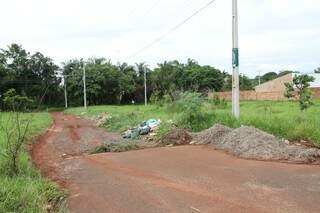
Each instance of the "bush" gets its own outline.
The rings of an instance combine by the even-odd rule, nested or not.
[[[181,127],[189,129],[193,131],[198,131],[206,128],[210,126],[211,120],[211,115],[203,111],[202,107],[204,100],[200,95],[199,93],[192,93],[186,92],[188,93],[183,93],[180,97],[175,103],[175,109],[178,114],[179,112],[178,121],[178,125]]]
[[[6,108],[6,110],[13,111],[25,111],[31,108],[32,108],[33,102],[34,101],[26,96],[23,96],[17,95],[15,89],[9,89],[5,94],[4,92],[4,97],[3,102]]]
[[[307,109],[312,105],[313,105],[312,98],[312,93],[310,89],[309,90],[310,82],[311,82],[315,81],[314,77],[305,74],[303,75],[295,76],[293,79],[293,83],[285,83],[286,88],[285,97],[290,98],[292,98],[297,97],[299,100],[300,108],[301,112]],[[295,87],[297,91],[297,94],[295,94]]]

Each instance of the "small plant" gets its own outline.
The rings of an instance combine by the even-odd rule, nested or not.
[[[300,110],[303,111],[307,109],[313,104],[312,99],[312,93],[309,88],[310,84],[310,82],[314,82],[314,77],[305,74],[303,75],[295,76],[293,79],[293,83],[285,83],[286,88],[285,97],[289,98],[293,98],[297,97],[299,101],[300,106]],[[295,88],[297,89],[297,93],[295,93]]]

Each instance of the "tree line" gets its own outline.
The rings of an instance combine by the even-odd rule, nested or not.
[[[62,106],[64,102],[64,84],[65,82],[70,106],[80,106],[83,102],[83,69],[86,68],[87,99],[89,104],[93,105],[106,104],[124,104],[133,101],[137,103],[144,101],[144,73],[146,73],[147,83],[147,95],[149,99],[160,99],[165,96],[173,100],[178,92],[189,91],[197,92],[205,94],[210,91],[226,91],[231,90],[232,82],[231,75],[214,67],[207,65],[201,65],[196,61],[189,58],[185,64],[176,60],[160,62],[153,70],[146,63],[137,63],[133,65],[125,63],[113,63],[109,60],[104,58],[90,58],[85,61],[78,59],[73,59],[63,63],[60,67],[54,63],[52,59],[39,52],[32,54],[24,49],[21,45],[13,44],[4,49],[0,49],[0,98],[1,106],[3,107],[4,94],[11,89],[14,89],[16,94],[28,97],[36,103],[42,102],[43,105],[52,106]],[[251,90],[259,83],[259,77],[251,79],[245,75],[240,75],[240,90]],[[269,72],[260,77],[260,82],[262,83],[286,74],[293,71],[284,71],[279,73]]]

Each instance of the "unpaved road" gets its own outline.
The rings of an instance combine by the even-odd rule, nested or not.
[[[39,138],[32,151],[32,156],[35,163],[41,170],[43,174],[56,181],[69,191],[68,206],[71,212],[95,213],[102,212],[149,212],[269,212],[320,212],[320,166],[286,164],[282,163],[254,161],[239,159],[205,146],[186,146],[157,148],[121,153],[109,153],[93,155],[81,155],[82,151],[103,141],[117,141],[118,135],[107,133],[103,130],[96,128],[92,122],[60,113],[53,113],[54,124],[44,135]]]

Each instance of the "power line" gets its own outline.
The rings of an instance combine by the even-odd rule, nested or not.
[[[195,16],[201,12],[213,3],[215,2],[215,0],[211,0],[205,5],[199,9],[194,12],[189,16],[166,32],[164,33],[153,41],[137,51],[128,57],[128,58],[132,58],[136,56],[147,49],[151,47],[155,44],[163,39],[168,35],[179,28],[180,27],[191,19]]]

